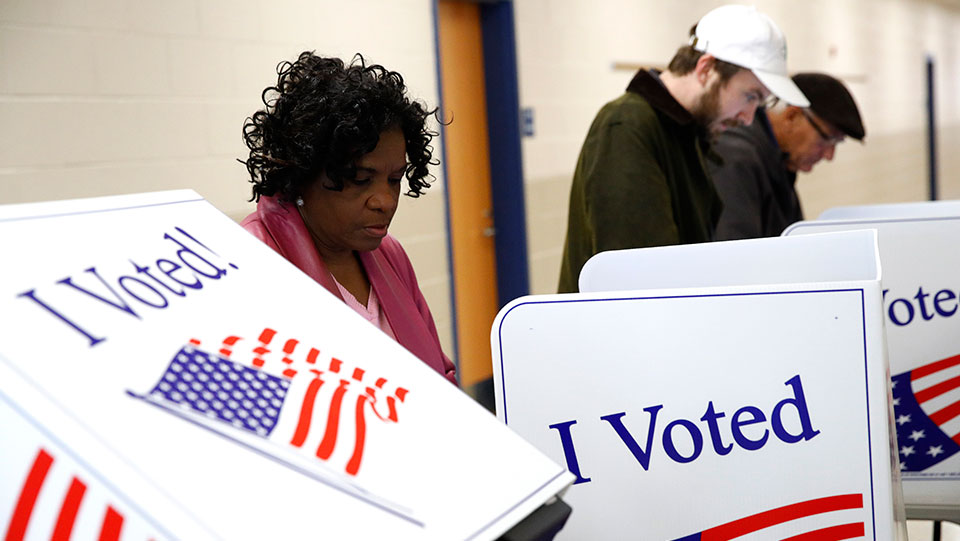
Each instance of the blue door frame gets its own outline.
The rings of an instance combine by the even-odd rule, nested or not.
[[[494,240],[498,294],[498,304],[501,308],[511,300],[529,293],[529,281],[524,190],[521,149],[521,130],[513,7],[513,0],[479,1],[482,30],[490,160],[492,205],[495,234]],[[432,3],[435,42],[436,68],[440,106],[443,111],[437,7],[437,0]],[[450,211],[449,190],[445,190],[446,206],[447,248],[451,275],[456,272],[453,263],[450,227]],[[451,276],[450,285],[451,310],[456,314],[455,283]],[[458,350],[456,320],[452,317],[454,348]],[[444,178],[448,178],[445,155],[443,162]],[[443,138],[444,128],[441,124],[440,129]]]

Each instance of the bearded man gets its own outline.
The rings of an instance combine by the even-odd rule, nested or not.
[[[723,207],[704,164],[711,138],[730,127],[750,124],[758,107],[772,96],[804,108],[809,102],[787,74],[785,37],[771,19],[751,6],[727,5],[708,12],[693,29],[690,44],[679,49],[665,72],[639,70],[621,97],[605,105],[594,119],[580,153],[572,182],[567,232],[561,266],[559,292],[576,292],[581,268],[589,258],[602,251],[710,241]]]

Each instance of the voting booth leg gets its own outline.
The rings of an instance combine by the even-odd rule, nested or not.
[[[500,537],[497,541],[552,541],[557,534],[565,525],[572,511],[570,506],[557,497],[540,507]]]

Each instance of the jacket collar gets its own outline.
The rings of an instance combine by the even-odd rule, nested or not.
[[[746,129],[753,129],[766,136],[766,140],[773,150],[779,154],[787,179],[791,185],[795,183],[796,173],[789,172],[786,168],[786,162],[789,158],[789,153],[784,151],[777,140],[767,113],[765,108],[757,108],[752,126]]]
[[[410,287],[404,284],[387,258],[382,245],[377,250],[359,253],[360,260],[398,343],[441,374],[446,374],[442,352],[433,341],[433,336],[421,317],[416,311],[416,303],[409,293]],[[258,216],[277,246],[281,255],[298,268],[319,283],[329,292],[342,301],[342,297],[334,279],[316,249],[313,239],[296,207],[271,196],[262,196],[257,206]]]
[[[273,196],[262,196],[257,206],[257,214],[276,244],[281,255],[324,287],[329,292],[341,300],[343,300],[338,288],[331,275],[319,255],[312,238],[295,206],[284,202]]]
[[[645,98],[651,106],[665,114],[679,125],[686,125],[695,123],[693,117],[669,92],[660,79],[658,70],[639,70],[627,87],[627,91],[637,94]]]

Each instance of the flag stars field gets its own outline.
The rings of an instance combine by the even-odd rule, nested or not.
[[[960,435],[957,431],[956,419],[960,410],[960,378],[957,374],[960,363],[960,355],[935,361],[910,371],[894,375],[890,380],[893,387],[894,413],[897,430],[897,438],[901,468],[908,476],[923,475],[925,471],[960,453]]]

